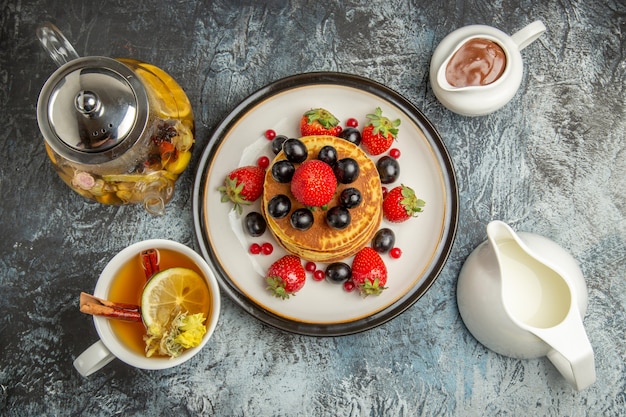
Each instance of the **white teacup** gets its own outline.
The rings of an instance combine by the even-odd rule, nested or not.
[[[211,306],[209,315],[205,324],[208,329],[199,346],[185,350],[181,355],[175,358],[159,357],[148,357],[126,345],[114,332],[110,324],[111,320],[100,316],[93,316],[94,323],[100,339],[77,357],[74,362],[75,367],[81,375],[87,376],[99,370],[116,358],[136,368],[152,370],[169,368],[182,364],[198,353],[208,341],[212,335],[216,327],[220,311],[220,293],[217,281],[212,271],[204,259],[189,247],[174,241],[162,239],[155,239],[138,242],[124,249],[111,259],[102,272],[97,282],[93,296],[106,300],[112,283],[122,267],[142,251],[154,248],[161,250],[169,250],[179,252],[195,264],[206,280],[211,296]]]

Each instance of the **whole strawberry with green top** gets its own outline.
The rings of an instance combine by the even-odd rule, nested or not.
[[[403,222],[412,217],[417,217],[420,212],[423,212],[423,208],[425,205],[425,201],[421,199],[418,199],[413,189],[404,185],[396,186],[386,194],[383,201],[383,214],[386,220],[396,223]]]
[[[382,115],[381,107],[377,107],[374,113],[366,115],[370,122],[363,128],[361,136],[361,145],[364,150],[371,155],[379,155],[390,149],[398,133],[398,127],[401,122],[399,118],[393,121]]]
[[[274,262],[269,268],[266,274],[267,289],[275,296],[282,299],[287,299],[298,291],[304,286],[306,277],[305,269],[302,265],[300,258],[294,255],[286,255]]]
[[[240,215],[242,212],[242,205],[248,205],[257,200],[262,195],[265,174],[264,170],[257,166],[246,166],[237,168],[229,173],[226,177],[223,185],[217,188],[222,193],[221,202],[226,202],[230,201],[234,204],[234,208]]]
[[[385,285],[387,281],[387,269],[380,255],[371,247],[367,246],[362,249],[356,254],[352,263],[352,281],[363,297],[370,295],[379,295],[386,289]]]
[[[298,201],[308,207],[323,207],[329,203],[335,193],[337,185],[337,179],[331,166],[325,162],[318,160],[309,160],[302,163],[295,171],[292,178],[290,187],[293,195]]]
[[[308,111],[303,115],[300,121],[300,129],[302,136],[319,135],[326,135],[337,136],[341,133],[342,128],[339,124],[339,120],[331,113],[325,109],[321,108],[316,108]]]

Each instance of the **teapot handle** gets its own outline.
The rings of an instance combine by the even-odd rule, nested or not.
[[[38,27],[36,32],[37,36],[44,48],[59,67],[72,60],[79,58],[79,56],[73,47],[56,26],[49,22],[45,22]]]

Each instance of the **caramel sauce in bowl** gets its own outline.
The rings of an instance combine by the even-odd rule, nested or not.
[[[471,25],[456,30],[444,38],[436,49],[431,60],[430,79],[434,94],[445,107],[459,114],[467,116],[480,116],[494,112],[508,103],[516,93],[522,81],[523,65],[520,51],[535,40],[546,30],[542,22],[537,20],[511,36],[493,27],[482,25]]]

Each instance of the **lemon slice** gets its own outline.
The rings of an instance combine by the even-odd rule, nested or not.
[[[178,174],[182,173],[187,166],[191,158],[191,151],[184,151],[179,153],[179,155],[176,161],[167,164],[165,168],[170,173],[178,175]]]
[[[201,313],[207,314],[210,302],[210,294],[204,278],[191,269],[179,267],[164,270],[154,275],[148,282],[144,288],[141,300],[141,309],[143,321],[147,328],[166,328],[168,324],[177,314],[182,313],[194,314]]]

